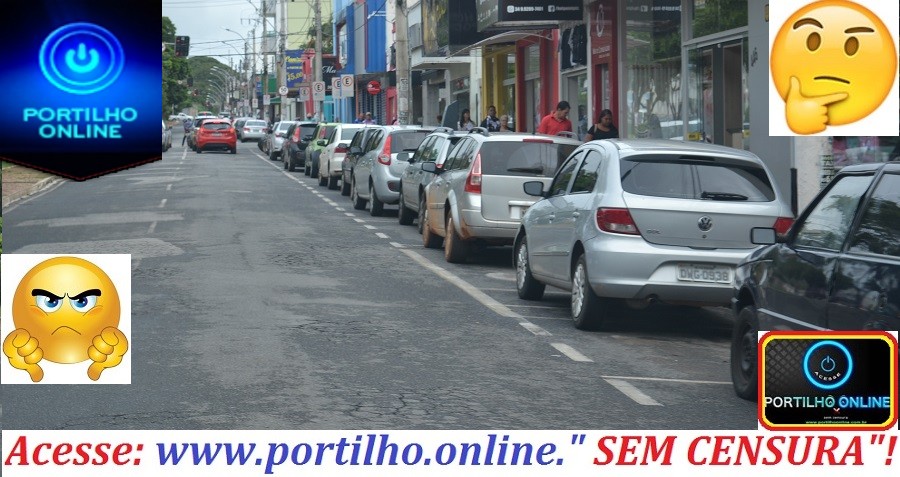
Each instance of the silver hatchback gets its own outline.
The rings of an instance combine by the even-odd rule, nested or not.
[[[514,256],[518,295],[525,300],[541,299],[546,284],[571,290],[572,317],[577,329],[600,327],[614,300],[630,300],[644,303],[656,301],[700,306],[730,303],[735,266],[757,247],[750,241],[753,227],[773,227],[780,233],[786,232],[794,220],[790,208],[779,193],[767,168],[757,156],[745,151],[700,143],[641,139],[635,140],[596,140],[580,146],[561,167],[548,188],[540,182],[525,183],[525,192],[542,198],[525,213],[515,241]]]

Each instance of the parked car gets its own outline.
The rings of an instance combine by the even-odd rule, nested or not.
[[[324,140],[326,144],[319,156],[318,177],[320,186],[328,186],[329,189],[338,189],[338,183],[341,177],[342,169],[342,164],[344,157],[349,150],[349,144],[356,132],[362,129],[365,126],[361,124],[351,124],[338,124],[331,133],[328,138]]]
[[[305,150],[305,165],[304,172],[306,176],[317,177],[319,164],[318,163],[319,156],[325,145],[324,141],[332,132],[338,123],[318,123],[314,131],[311,139]]]
[[[310,141],[318,123],[309,121],[295,121],[288,130],[285,137],[285,142],[282,147],[285,152],[283,155],[283,161],[286,170],[293,171],[298,167],[305,167],[305,150]]]
[[[270,160],[276,160],[281,157],[282,149],[287,132],[287,131],[294,122],[292,121],[281,121],[275,123],[271,128],[267,130],[266,139],[266,143],[264,147],[264,151],[268,156]]]
[[[410,225],[417,216],[419,216],[418,227],[420,234],[422,230],[422,214],[425,208],[420,206],[425,201],[425,187],[432,181],[436,173],[422,171],[422,163],[434,163],[437,170],[441,167],[449,152],[452,148],[463,136],[459,135],[452,129],[444,127],[439,127],[429,134],[408,161],[408,165],[401,176],[398,220],[401,225]]]
[[[731,375],[736,394],[744,399],[757,400],[757,345],[759,330],[900,330],[900,191],[900,162],[850,165],[843,168],[806,208],[786,235],[780,238],[773,229],[755,229],[753,239],[756,244],[767,245],[746,257],[735,270],[732,305],[735,321],[731,350]]]
[[[172,147],[172,130],[171,126],[168,126],[165,121],[161,121],[162,123],[162,152],[166,152],[168,150]]]
[[[214,119],[219,119],[214,116],[205,116],[199,115],[194,119],[190,130],[188,134],[187,142],[190,149],[196,151],[196,140],[199,129],[202,124],[205,120]]]
[[[196,152],[199,154],[205,150],[222,149],[229,150],[232,154],[236,154],[237,142],[237,136],[234,128],[227,119],[220,119],[209,119],[201,123],[196,139]]]
[[[341,195],[346,196],[350,196],[350,188],[352,175],[358,159],[360,157],[368,151],[370,146],[375,147],[369,143],[372,136],[380,130],[381,126],[363,125],[363,128],[357,131],[351,140],[349,149],[342,161],[341,190]]]
[[[736,265],[758,246],[749,241],[753,227],[773,227],[783,234],[793,221],[791,210],[776,188],[770,172],[757,156],[742,150],[702,143],[648,139],[591,141],[578,148],[561,167],[548,188],[541,182],[525,183],[525,193],[543,198],[525,212],[514,245],[518,297],[529,300],[541,299],[546,284],[571,290],[571,316],[577,329],[590,329],[600,327],[615,304],[627,300],[636,305],[658,302],[699,306],[729,305]]]
[[[445,259],[452,263],[465,262],[472,245],[508,245],[513,243],[522,215],[536,200],[523,192],[522,183],[538,178],[548,182],[563,161],[581,142],[576,139],[559,136],[534,135],[525,133],[490,133],[484,128],[475,128],[465,135],[449,154],[440,170],[432,163],[424,163],[421,168],[427,172],[437,172],[437,176],[425,189],[426,206],[422,214],[423,242],[426,247],[437,248],[444,236]]]
[[[370,215],[375,216],[383,215],[384,204],[397,204],[399,200],[399,192],[400,176],[408,165],[409,153],[414,152],[433,128],[423,128],[419,126],[384,126],[369,139],[368,152],[358,158],[351,177],[351,200],[355,209],[360,210],[364,209],[367,203],[370,203]],[[402,156],[398,155],[407,152]]]
[[[266,121],[249,118],[241,118],[235,121],[234,126],[238,134],[238,139],[242,142],[253,140],[257,141],[266,136],[267,126]]]
[[[178,120],[176,121],[182,122],[186,120],[191,120],[194,118],[193,117],[183,112],[179,112],[179,113],[172,115],[171,114],[168,118],[169,121],[173,121]]]

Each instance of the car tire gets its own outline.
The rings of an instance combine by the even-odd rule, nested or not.
[[[412,225],[414,218],[414,212],[406,206],[405,202],[402,187],[400,191],[399,203],[399,207],[398,220],[400,225]]]
[[[327,188],[331,190],[335,190],[339,189],[338,181],[338,177],[336,176],[330,176],[328,177],[328,181]]]
[[[269,152],[269,159],[272,161],[276,161],[278,157],[276,153],[274,151],[270,151],[272,152]]]
[[[199,148],[195,148],[195,152],[198,154],[201,154],[202,153],[202,149],[198,147]]]
[[[349,196],[351,191],[351,187],[349,183],[345,180],[341,179],[341,185],[340,192],[342,196]]]
[[[377,197],[377,193],[375,190],[374,186],[370,181],[369,188],[369,193],[371,204],[370,211],[370,215],[378,217],[382,216],[384,213],[384,203]]]
[[[741,309],[737,316],[732,336],[731,351],[731,371],[733,387],[737,396],[750,401],[757,401],[758,397],[757,391],[758,363],[757,352],[759,323],[756,308],[751,304]]]
[[[355,210],[364,210],[367,202],[366,200],[359,197],[357,192],[356,185],[355,176],[353,179],[352,177],[350,196],[351,201]]]
[[[445,260],[449,263],[464,263],[468,257],[469,251],[469,243],[463,240],[456,231],[452,214],[448,213],[444,243]]]
[[[320,173],[318,176],[318,182],[319,186],[326,186],[328,182],[328,178],[323,176]]]
[[[604,300],[595,294],[590,284],[587,269],[585,256],[581,253],[576,262],[572,277],[571,314],[575,327],[580,330],[593,330],[601,327],[605,311],[602,309],[606,304]]]
[[[514,263],[516,271],[516,282],[518,295],[521,299],[528,300],[541,300],[545,291],[546,285],[537,281],[532,275],[528,255],[527,236],[523,236],[516,244],[514,251]]]
[[[232,154],[236,154],[237,153],[236,148],[237,147],[230,149],[230,153]]]
[[[420,216],[423,224],[422,239],[423,237],[423,244],[425,248],[429,248],[436,249],[441,247],[442,243],[442,237],[438,236],[430,229],[429,222],[429,214],[426,205],[426,200],[423,198],[421,209],[423,211]]]
[[[309,176],[314,178],[319,176],[318,175],[319,171],[318,162],[318,156],[317,158],[316,156],[311,165],[306,168],[310,171],[310,172]]]

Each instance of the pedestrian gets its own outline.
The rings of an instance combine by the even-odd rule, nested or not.
[[[442,126],[443,124],[443,118],[442,114],[438,114],[436,117],[438,126]]]
[[[496,109],[494,105],[489,106],[487,115],[482,122],[480,126],[486,129],[491,132],[495,132],[500,130],[500,121],[496,114]]]
[[[511,131],[508,126],[509,122],[509,116],[507,115],[502,115],[499,119],[499,131],[502,132],[506,132]]]
[[[568,102],[563,100],[558,103],[555,111],[545,116],[541,121],[536,132],[543,134],[556,135],[560,132],[564,131],[573,132],[572,123],[567,117],[570,110],[570,106]]]
[[[394,116],[394,117],[391,124],[394,125],[400,125],[399,120],[397,116]]]
[[[585,136],[585,141],[589,141],[593,140],[618,138],[619,134],[617,129],[612,123],[613,115],[610,109],[604,109],[599,114],[597,123],[590,128]]]
[[[185,119],[183,122],[183,127],[184,133],[182,142],[182,146],[184,146],[191,129],[192,125],[192,121],[189,119]]]
[[[467,108],[462,111],[459,121],[457,125],[457,130],[462,131],[470,131],[475,127],[475,123],[472,120],[470,116],[470,110]]]
[[[370,112],[366,112],[362,123],[367,125],[371,124],[375,124],[375,122],[373,118],[373,114]]]

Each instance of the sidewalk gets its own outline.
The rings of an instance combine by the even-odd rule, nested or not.
[[[57,182],[65,179],[59,176],[22,166],[4,162],[2,170],[2,207],[5,208],[9,205],[23,198],[38,192],[51,185]]]

